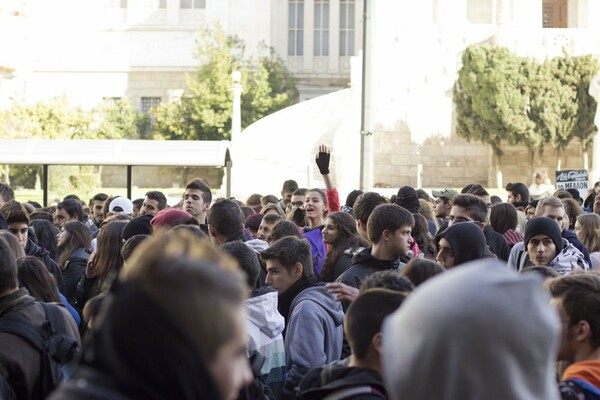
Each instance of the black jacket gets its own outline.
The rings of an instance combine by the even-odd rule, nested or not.
[[[79,248],[71,253],[71,254],[67,259],[64,266],[62,266],[62,271],[65,288],[64,296],[71,302],[76,290],[78,284],[81,279],[81,277],[85,272],[89,255],[83,248]]]
[[[503,235],[495,231],[488,225],[486,225],[483,231],[487,244],[490,248],[492,252],[497,256],[499,260],[506,262],[508,261],[510,254],[510,248],[506,242],[506,240]]]
[[[399,257],[393,260],[379,260],[371,255],[371,247],[356,254],[353,258],[352,263],[352,267],[342,274],[337,280],[340,282],[356,288],[359,288],[361,281],[375,272],[389,270],[399,270],[404,263]]]
[[[328,366],[323,368],[316,368],[309,371],[301,381],[296,390],[296,398],[302,400],[313,400],[322,399],[334,393],[341,397],[335,397],[340,399],[367,400],[386,399],[386,392],[381,375],[374,370],[362,367],[332,367]],[[343,389],[361,389],[359,393],[343,395]]]
[[[49,272],[53,275],[57,284],[59,290],[63,295],[65,292],[65,287],[62,272],[58,267],[55,261],[50,257],[49,252],[42,248],[36,244],[30,239],[28,239],[28,242],[25,248],[26,255],[30,256],[34,256],[44,263]]]

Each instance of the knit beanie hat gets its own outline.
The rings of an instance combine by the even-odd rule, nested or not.
[[[561,231],[556,221],[549,218],[539,216],[541,217],[536,217],[529,221],[526,227],[524,244],[526,249],[530,240],[534,237],[542,234],[547,236],[555,243],[557,254],[561,252],[563,248],[563,243],[561,235]]]
[[[136,235],[152,235],[153,231],[152,226],[150,222],[153,218],[153,215],[144,215],[133,219],[126,224],[123,230],[123,238],[125,241],[132,237]]]
[[[396,204],[406,209],[413,214],[418,213],[419,205],[419,201],[417,193],[415,189],[409,186],[405,186],[400,188],[397,194]]]
[[[194,218],[190,214],[184,211],[178,209],[170,208],[159,211],[150,222],[150,223],[155,230],[161,227],[173,227],[186,222],[191,218]]]

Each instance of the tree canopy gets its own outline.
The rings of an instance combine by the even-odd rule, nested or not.
[[[178,100],[160,104],[153,112],[155,137],[172,139],[203,140],[229,139],[231,132],[231,118],[233,99],[231,73],[236,70],[241,72],[243,91],[241,97],[241,106],[242,128],[271,113],[295,103],[298,99],[295,79],[289,72],[284,62],[273,49],[263,45],[259,46],[257,59],[246,56],[244,43],[236,37],[226,35],[218,24],[213,28],[200,31],[196,55],[202,61],[195,73],[187,78],[188,95]]]
[[[579,138],[585,151],[590,147],[597,128],[593,123],[596,110],[596,101],[587,93],[591,79],[600,68],[597,60],[590,55],[575,57],[565,54],[540,63],[530,58],[519,57],[501,46],[473,45],[466,49],[462,57],[462,67],[454,87],[454,99],[457,115],[457,132],[459,136],[489,144],[497,156],[502,156],[502,143],[525,145],[531,149],[543,149],[543,144],[548,143],[560,152],[575,138]]]

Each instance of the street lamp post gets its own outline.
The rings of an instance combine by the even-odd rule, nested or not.
[[[232,92],[233,96],[232,109],[232,120],[230,144],[230,159],[226,162],[227,174],[226,193],[227,197],[231,197],[232,175],[234,173],[232,166],[232,160],[236,158],[235,148],[241,132],[241,94],[243,90],[243,87],[241,83],[242,75],[240,71],[233,71],[231,75],[232,79]]]
[[[232,91],[233,95],[232,114],[232,123],[231,138],[232,146],[234,146],[236,141],[238,138],[241,131],[241,94],[243,90],[243,87],[241,83],[242,76],[241,72],[237,71],[233,71],[231,77],[232,75]]]

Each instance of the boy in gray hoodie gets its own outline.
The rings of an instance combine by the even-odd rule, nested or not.
[[[286,372],[284,380],[284,394],[291,396],[303,376],[312,368],[319,367],[339,359],[341,355],[343,332],[342,324],[344,316],[341,305],[335,298],[314,275],[310,245],[306,240],[293,237],[284,237],[271,245],[271,247],[261,253],[262,259],[266,262],[267,268],[266,283],[277,290],[279,299],[278,309],[286,322],[284,336],[286,363]]]

